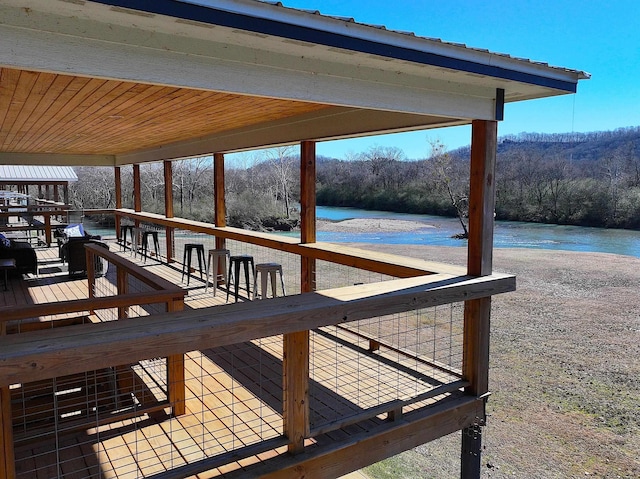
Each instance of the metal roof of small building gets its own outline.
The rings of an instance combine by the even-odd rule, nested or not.
[[[73,182],[78,181],[78,177],[72,167],[64,166],[32,166],[10,165],[0,165],[0,182],[6,183],[9,182],[31,182],[38,183],[49,182],[53,183],[66,182]]]

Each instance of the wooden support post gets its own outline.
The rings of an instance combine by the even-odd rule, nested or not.
[[[167,372],[168,398],[172,408],[173,416],[180,416],[186,414],[186,395],[185,372],[185,358],[184,354],[178,354],[167,357]],[[184,299],[181,298],[167,303],[167,312],[183,311],[184,307]]]
[[[115,209],[122,209],[122,192],[121,169],[117,165],[114,169],[115,196]],[[115,219],[116,236],[119,240],[121,237],[121,217],[116,214]]]
[[[141,189],[140,164],[133,164],[133,184],[134,206],[134,212],[142,212]]]
[[[54,184],[53,187],[54,202],[59,202],[59,188],[58,184]]]
[[[492,274],[492,259],[495,198],[495,174],[497,139],[497,121],[474,120],[472,124],[472,137],[470,175],[468,260],[468,275],[483,276]],[[488,393],[489,344],[491,297],[465,301],[464,316],[464,339],[463,376],[471,383],[465,390],[468,394],[480,397]],[[482,428],[486,419],[484,412],[477,419],[477,425],[462,430],[461,467],[461,479],[479,479],[481,471]]]
[[[225,185],[224,162],[224,155],[220,153],[214,153],[214,222],[217,227],[226,227],[226,208]],[[225,249],[225,240],[216,236],[216,249]]]
[[[172,162],[168,160],[163,161],[164,169],[164,178],[165,210],[165,216],[168,218],[174,218],[173,197],[173,187],[172,166]],[[165,229],[166,235],[167,263],[174,263],[175,251],[174,234],[175,228],[168,226]]]
[[[13,427],[10,390],[9,386],[2,386],[0,389],[0,478],[15,479],[15,463],[13,433]],[[6,335],[6,321],[0,324],[0,336]]]
[[[116,284],[117,292],[119,296],[128,294],[128,276],[127,271],[123,268],[118,267],[116,271]],[[118,308],[118,319],[124,319],[128,317],[128,306],[122,306]]]
[[[301,143],[301,173],[300,177],[301,185],[301,192],[300,196],[301,208],[301,243],[316,243],[316,165],[315,142],[306,141]],[[301,280],[302,288],[302,292],[306,292],[315,291],[316,287],[315,274],[315,259],[302,257],[302,276]]]
[[[296,454],[304,451],[304,439],[310,435],[309,412],[309,361],[310,347],[309,342],[310,332],[306,330],[284,335],[283,345],[284,423],[285,433],[289,440],[288,449],[290,453]],[[301,144],[300,172],[301,176],[301,243],[312,243],[316,241],[315,200],[315,142],[306,141]],[[306,257],[301,257],[301,289],[303,293],[313,291],[315,287],[315,259]]]
[[[44,212],[45,237],[45,241],[46,243],[49,248],[52,242],[52,232],[51,219],[51,215],[52,214]]]
[[[69,183],[67,182],[65,182],[63,186],[63,200],[65,205],[69,205]]]

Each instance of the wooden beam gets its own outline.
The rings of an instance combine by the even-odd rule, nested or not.
[[[174,416],[180,416],[186,414],[186,399],[185,366],[185,358],[184,354],[175,354],[167,357],[167,371],[168,399],[171,405]],[[184,298],[173,301],[167,302],[167,312],[183,311],[184,307]]]
[[[495,171],[497,144],[497,122],[475,120],[472,124],[472,135],[470,176],[469,213],[468,266],[468,274],[473,275],[491,274],[492,268],[493,237],[495,204]]]
[[[140,165],[139,164],[133,164],[133,185],[134,205],[134,209],[137,213],[142,211],[141,190]]]
[[[114,169],[115,196],[115,205],[116,209],[122,208],[122,189],[121,168],[117,165]],[[119,215],[115,215],[115,220],[116,236],[119,240],[121,237],[121,218]]]
[[[214,222],[217,227],[226,227],[226,209],[225,186],[224,155],[220,153],[214,153],[214,187],[215,201]]]
[[[174,218],[173,184],[172,162],[168,160],[163,161],[164,171],[164,184],[165,206],[165,218]],[[174,234],[175,230],[172,226],[165,226],[166,251],[167,263],[174,263],[175,251]]]
[[[300,164],[301,170],[300,176],[301,190],[300,196],[301,208],[301,243],[314,243],[316,239],[316,155],[315,142],[309,141],[302,141],[301,146]]]
[[[304,441],[310,434],[309,411],[309,330],[284,334],[283,369],[284,400],[283,411],[284,431],[289,440],[288,451],[293,454],[304,452]]]
[[[173,193],[173,186],[172,163],[170,160],[164,160],[163,163],[164,191],[165,203],[165,216],[168,218],[174,218]]]
[[[326,445],[319,444],[302,455],[292,458],[283,455],[242,473],[263,479],[291,479],[339,477],[366,466],[457,431],[461,428],[472,424],[483,408],[482,401],[475,398],[462,397],[445,401],[431,408],[408,415],[396,421],[389,422],[373,431],[362,431],[340,441]],[[236,479],[242,475],[231,473],[229,479]]]
[[[225,184],[224,159],[224,155],[220,153],[214,153],[214,222],[217,227],[226,227],[226,207]],[[225,238],[216,235],[215,239],[216,249],[225,249]]]
[[[386,281],[375,284],[353,286],[255,302],[235,303],[207,308],[135,318],[122,322],[117,321],[97,324],[89,328],[74,326],[12,336],[10,340],[0,336],[0,386],[82,372],[88,367],[95,369],[136,362],[140,360],[233,344],[274,335],[291,333],[375,317],[484,297],[515,290],[514,276],[498,274],[479,278],[459,277],[443,274]]]
[[[0,477],[8,479],[15,479],[15,460],[14,451],[13,430],[11,400],[11,394],[9,386],[2,386],[0,389],[0,457]]]
[[[284,335],[283,340],[283,387],[284,409],[283,414],[285,433],[289,440],[288,449],[290,453],[297,454],[304,451],[304,440],[310,435],[309,396],[309,375],[310,335],[308,329]],[[315,203],[315,167],[316,159],[314,142],[305,141],[301,143],[300,175],[301,189],[301,243],[314,243],[316,238]],[[315,261],[312,257],[301,256],[301,293],[308,293],[315,290]]]
[[[484,276],[492,274],[493,233],[495,204],[495,173],[497,142],[497,121],[474,120],[472,124],[472,132],[469,209],[468,274],[475,276]],[[464,391],[476,397],[483,397],[489,390],[488,378],[491,296],[465,301],[464,316],[463,360],[463,377],[471,383]],[[480,459],[482,448],[482,432],[481,427],[485,423],[484,410],[473,427],[463,430],[461,452],[461,479],[480,479]]]

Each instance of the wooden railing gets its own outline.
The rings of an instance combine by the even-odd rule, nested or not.
[[[5,388],[12,384],[51,378],[61,374],[76,374],[98,367],[111,367],[157,357],[177,358],[171,369],[177,375],[185,372],[180,360],[186,352],[236,344],[267,337],[345,324],[355,321],[459,302],[465,302],[515,290],[515,277],[496,273],[480,277],[467,276],[466,268],[378,253],[364,252],[357,249],[319,243],[301,244],[295,239],[225,227],[220,228],[210,224],[121,209],[85,211],[89,214],[116,214],[119,218],[126,217],[137,223],[143,222],[242,242],[397,277],[388,281],[313,292],[264,301],[229,304],[203,309],[174,312],[168,306],[167,313],[97,324],[90,328],[75,328],[72,337],[61,328],[49,331],[46,336],[28,333],[9,338],[0,336],[0,387]],[[289,434],[319,434],[334,428],[333,424],[314,430],[310,429],[307,416],[289,417],[290,411],[285,407],[282,413]],[[132,301],[143,301],[141,294],[127,294],[125,280],[118,278],[117,283],[122,296],[109,304],[119,309],[118,317],[126,318],[127,297]],[[376,415],[386,411],[392,416],[402,404],[396,401],[370,409],[362,415]],[[94,265],[93,255],[105,255],[104,249],[89,247],[87,265]],[[174,297],[166,290],[144,293],[148,299]],[[466,385],[466,379],[461,374],[458,381],[447,386],[458,389]],[[105,253],[114,264],[125,260],[111,253]],[[102,306],[103,298],[91,298],[96,308]],[[88,273],[90,283],[95,282],[95,273],[90,266]],[[144,281],[144,269],[137,278]],[[422,400],[427,396],[419,396],[414,400]],[[455,427],[468,427],[466,423]]]
[[[82,336],[84,331],[105,325],[97,320],[88,328],[83,325],[69,326],[79,324],[76,319],[56,319],[55,316],[66,318],[72,313],[83,313],[88,317],[96,317],[95,311],[117,308],[119,320],[127,318],[127,309],[134,305],[165,304],[166,312],[173,312],[183,310],[185,290],[147,271],[133,263],[103,248],[89,244],[85,246],[87,257],[89,298],[67,301],[0,308],[0,341],[14,342],[18,339],[48,330],[45,338],[55,331],[63,330],[63,335],[69,337],[77,335]],[[108,416],[109,421],[155,411],[170,406],[174,415],[185,414],[184,358],[181,353],[167,356],[167,403],[158,402],[150,407],[141,407],[132,412],[126,412]],[[2,412],[0,449],[4,449],[5,457],[12,459],[13,455],[11,394],[8,383],[0,387],[0,395]],[[108,262],[111,267],[116,268],[116,295],[104,297],[95,297],[94,290],[96,278],[95,264],[98,258]],[[130,277],[134,277],[149,287],[151,291],[131,293],[126,290]],[[83,365],[83,372],[102,368],[94,356]],[[67,375],[68,370],[63,366],[45,379]],[[76,420],[72,427],[79,428],[96,425],[95,420],[88,424]],[[121,365],[130,363],[117,361],[108,367],[123,370]],[[32,382],[27,376],[11,384],[20,384]],[[26,321],[22,326],[11,327],[11,323]],[[10,470],[10,460],[7,458],[7,466]]]
[[[177,229],[214,236],[219,238],[239,241],[276,250],[290,253],[303,257],[326,261],[401,278],[413,277],[428,274],[442,273],[460,275],[466,274],[466,268],[447,264],[389,254],[361,250],[345,246],[320,242],[303,244],[298,239],[259,232],[255,232],[233,227],[217,227],[209,223],[190,220],[182,218],[167,218],[162,215],[143,212],[136,212],[129,209],[96,210],[85,210],[85,215],[115,215],[117,219],[127,218],[136,223],[147,223],[163,227],[172,231],[167,236],[167,240],[173,237],[172,232]],[[175,259],[169,253],[165,257],[166,262],[171,262]],[[172,251],[172,244],[167,244],[167,251]]]

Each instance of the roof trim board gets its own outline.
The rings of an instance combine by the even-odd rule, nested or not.
[[[343,49],[426,65],[450,69],[502,79],[526,83],[573,93],[577,92],[577,82],[552,78],[547,75],[542,75],[435,53],[374,41],[359,37],[346,35],[307,26],[296,25],[268,18],[254,16],[176,0],[157,0],[150,2],[143,0],[93,0],[97,3],[205,23],[244,30],[267,35]]]

